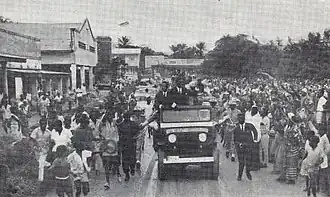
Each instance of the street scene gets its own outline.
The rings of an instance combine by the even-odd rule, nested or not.
[[[36,0],[32,1],[4,0],[0,2],[0,197],[118,197],[198,197],[202,196],[219,197],[252,196],[275,197],[330,196],[330,101],[327,97],[330,93],[330,2],[318,0],[313,1],[207,0],[138,0],[102,1],[72,0],[66,1]]]

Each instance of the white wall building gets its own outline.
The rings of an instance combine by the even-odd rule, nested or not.
[[[16,99],[20,98],[20,95],[24,93],[31,93],[34,97],[37,93],[37,86],[38,84],[37,79],[39,78],[41,69],[41,60],[40,39],[4,29],[0,28],[0,91],[8,95],[12,99]]]
[[[119,57],[123,60],[125,60],[125,62],[127,65],[127,69],[125,74],[125,78],[129,80],[137,80],[138,78],[139,65],[140,61],[141,49],[139,48],[113,48],[112,51],[112,56],[115,57]]]
[[[16,23],[0,24],[0,27],[34,37],[40,39],[41,51],[41,65],[43,72],[47,71],[48,75],[43,77],[42,84],[44,91],[49,91],[56,90],[65,91],[70,88],[74,89],[81,88],[84,84],[86,89],[92,89],[94,82],[93,69],[97,63],[97,44],[88,19],[86,19],[81,23]]]
[[[201,66],[204,61],[204,59],[176,59],[166,58],[163,56],[145,56],[145,64],[146,68],[151,69],[154,77],[159,76],[164,78],[165,77],[170,77],[171,73],[176,70],[179,70],[184,71],[191,74],[195,74],[201,71]]]

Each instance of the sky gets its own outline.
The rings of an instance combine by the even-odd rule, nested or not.
[[[129,36],[133,44],[152,47],[155,51],[170,52],[169,45],[183,43],[194,45],[200,41],[205,41],[208,50],[212,49],[216,40],[227,34],[234,35],[241,33],[256,37],[263,42],[278,38],[286,40],[289,36],[296,40],[307,36],[308,32],[321,32],[325,29],[330,27],[330,0],[0,0],[0,15],[11,19],[16,22],[36,22],[40,23],[82,22],[85,18],[89,19],[95,36],[110,36],[116,44],[119,36]],[[119,24],[126,21],[130,23],[126,26],[119,26]]]

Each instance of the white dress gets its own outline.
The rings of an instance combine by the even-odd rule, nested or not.
[[[324,115],[323,112],[324,112],[323,105],[325,105],[327,101],[327,100],[323,95],[319,100],[317,106],[315,118],[316,118],[316,123],[320,123],[318,124],[322,123],[323,115]]]
[[[321,150],[320,146],[318,146],[313,150],[309,144],[309,142],[307,139],[305,146],[305,151],[306,151],[308,155],[307,156],[303,161],[301,167],[301,169],[300,174],[304,176],[308,176],[308,172],[317,168],[319,168],[320,167],[315,167],[315,165],[318,161],[321,158],[325,158],[324,155],[323,151]]]

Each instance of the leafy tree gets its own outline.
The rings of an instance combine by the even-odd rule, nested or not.
[[[188,47],[185,43],[181,43],[176,45],[171,45],[170,48],[172,51],[174,53],[170,56],[173,58],[185,58],[185,51]]]
[[[196,52],[197,57],[202,58],[204,58],[204,51],[206,50],[206,46],[205,42],[200,42],[196,44],[197,51]]]
[[[180,43],[175,45],[171,45],[170,48],[172,50],[172,54],[170,56],[171,58],[182,59],[187,59],[200,58],[204,58],[204,52],[206,48],[205,42],[200,42],[193,46],[188,46],[188,45],[184,43]]]
[[[192,59],[197,57],[198,49],[194,46],[192,47],[187,47],[183,52],[183,56],[180,58],[187,59]]]
[[[254,70],[257,65],[253,64],[253,60],[255,59],[255,55],[258,51],[258,44],[248,39],[246,35],[240,34],[241,35],[233,36],[227,35],[215,42],[215,48],[207,54],[206,60],[202,66],[204,66],[204,71],[210,71],[210,72],[222,75],[231,75],[242,76],[248,74],[252,69]]]
[[[330,45],[330,30],[326,29],[322,34],[318,32],[314,33],[310,32],[306,38],[295,42],[288,36],[288,42],[285,46],[279,38],[274,41],[270,41],[264,44],[260,43],[258,39],[252,36],[252,41],[245,35],[239,35],[233,36],[227,35],[216,41],[215,48],[206,54],[206,60],[203,65],[205,71],[209,74],[217,74],[237,76],[251,76],[260,70],[268,72],[279,77],[288,77],[321,79],[330,77]]]

